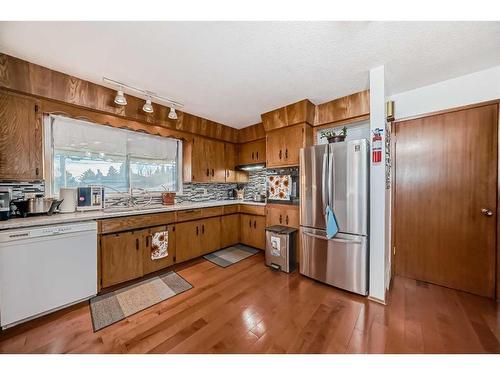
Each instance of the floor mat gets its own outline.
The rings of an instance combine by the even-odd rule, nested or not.
[[[236,263],[260,252],[258,249],[243,245],[239,244],[224,249],[213,252],[204,256],[205,259],[224,268]]]

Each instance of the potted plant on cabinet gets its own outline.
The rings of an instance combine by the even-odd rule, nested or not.
[[[327,138],[329,144],[330,143],[334,143],[341,142],[345,141],[345,139],[347,135],[347,128],[348,127],[344,126],[339,134],[337,134],[333,131],[330,131],[332,130],[322,132],[320,138]]]

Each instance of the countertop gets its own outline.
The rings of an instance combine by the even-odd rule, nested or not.
[[[265,202],[256,202],[241,200],[212,200],[214,201],[196,202],[185,202],[173,205],[163,206],[154,205],[149,208],[139,209],[125,209],[115,211],[110,208],[104,210],[83,212],[65,213],[57,213],[50,216],[46,215],[34,216],[29,216],[25,218],[15,218],[4,221],[0,221],[0,230],[26,228],[36,226],[58,224],[91,220],[119,217],[140,215],[173,211],[196,209],[229,205],[239,204],[261,206],[266,206]]]

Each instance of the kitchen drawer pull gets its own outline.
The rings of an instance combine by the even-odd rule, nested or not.
[[[189,210],[181,211],[183,213],[193,213],[201,211],[197,209],[193,209]]]

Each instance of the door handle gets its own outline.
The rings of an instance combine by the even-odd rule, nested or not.
[[[493,214],[492,210],[486,209],[487,208],[482,208],[481,211],[482,214],[489,217],[493,215]]]
[[[345,243],[357,244],[361,244],[361,241],[351,240],[344,239],[340,238],[333,237],[332,239],[327,239],[326,236],[323,236],[307,232],[301,232],[308,236],[316,238],[323,240],[338,242]]]

